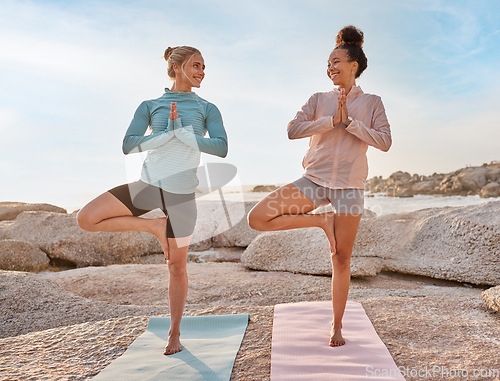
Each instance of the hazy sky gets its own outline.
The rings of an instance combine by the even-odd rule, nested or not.
[[[246,184],[291,182],[302,174],[301,161],[308,144],[308,139],[289,141],[286,134],[286,125],[314,91],[330,91],[334,87],[325,74],[327,58],[333,47],[336,34],[345,25],[353,24],[364,31],[368,68],[358,81],[363,90],[382,96],[393,134],[393,145],[388,154],[369,148],[370,177],[377,175],[388,176],[397,169],[422,174],[452,171],[465,166],[500,160],[500,3],[496,1],[193,1],[44,1],[2,0],[0,8],[0,135],[4,146],[0,155],[0,200],[48,202],[66,204],[80,197],[83,201],[114,186],[140,177],[138,172],[126,171],[127,159],[121,152],[122,139],[137,106],[144,100],[159,97],[170,84],[162,55],[167,46],[192,45],[202,50],[207,68],[205,79],[197,94],[217,105],[223,116],[229,140],[229,154],[225,160],[205,155],[203,161],[224,161],[238,167],[240,180]]]

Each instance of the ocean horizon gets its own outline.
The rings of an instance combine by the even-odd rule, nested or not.
[[[416,195],[412,197],[399,197],[387,196],[383,193],[375,193],[365,192],[365,208],[373,212],[378,216],[395,213],[410,212],[429,208],[452,207],[467,206],[481,204],[487,202],[500,201],[500,197],[488,198],[482,198],[478,195],[458,196],[428,195]],[[254,187],[261,184],[249,184],[238,186],[234,185],[224,186],[221,191],[217,190],[199,197],[198,200],[220,200],[222,193],[222,197],[225,201],[236,202],[234,201],[244,202],[258,201],[271,192],[251,192]],[[87,203],[101,193],[86,193],[84,194],[69,194],[65,197],[55,199],[48,197],[41,199],[39,195],[32,198],[16,200],[11,199],[1,201],[15,202],[38,203],[45,203],[55,205],[66,209],[69,214],[81,208]],[[284,184],[272,184],[279,186]]]

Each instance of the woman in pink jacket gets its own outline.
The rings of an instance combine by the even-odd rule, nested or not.
[[[367,59],[362,48],[363,32],[353,26],[347,26],[338,33],[335,47],[328,59],[327,74],[336,87],[333,91],[313,94],[288,126],[289,139],[309,138],[309,148],[302,162],[305,172],[301,178],[274,191],[256,205],[248,215],[249,225],[256,230],[271,231],[310,227],[323,228],[329,243],[333,268],[332,281],[333,320],[330,336],[330,346],[339,346],[346,343],[341,334],[342,320],[349,290],[350,276],[350,260],[354,243],[364,206],[364,185],[368,172],[366,153],[369,145],[388,152],[392,142],[390,128],[380,96],[365,93],[356,84],[356,80],[367,67]],[[334,211],[320,214],[309,213],[320,206],[332,203]]]

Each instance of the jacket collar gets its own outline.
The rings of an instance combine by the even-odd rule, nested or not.
[[[360,86],[355,85],[355,86],[352,87],[351,90],[347,96],[347,98],[353,98],[358,96],[358,95],[363,93],[363,92]],[[339,89],[337,88],[336,87],[333,91],[337,94],[340,93]]]

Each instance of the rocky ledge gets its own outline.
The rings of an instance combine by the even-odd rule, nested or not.
[[[426,176],[400,171],[394,173],[386,179],[380,177],[375,177],[368,180],[365,185],[365,190],[374,193],[384,193],[389,196],[406,197],[411,197],[418,194],[429,195],[479,195],[484,198],[495,197],[500,197],[500,162],[492,162],[492,163],[474,167],[474,166],[463,168],[451,173],[443,174],[439,174],[435,173],[430,176]]]
[[[351,261],[352,276],[373,276],[382,271],[392,271],[482,285],[500,285],[500,201],[493,201],[474,206],[435,208],[406,213],[401,213],[361,219]],[[332,271],[327,239],[320,228],[307,228],[284,231],[264,232],[257,236],[242,255],[242,263],[251,269],[273,271],[288,271],[297,273],[331,275]]]
[[[146,328],[149,316],[167,315],[168,273],[165,265],[144,265],[130,264],[83,268],[53,273],[31,273],[0,271],[0,317],[3,323],[0,327],[0,379],[11,380],[89,380],[122,353]],[[352,279],[349,299],[361,303],[377,332],[399,367],[412,372],[437,366],[445,370],[462,369],[471,373],[476,369],[491,372],[498,370],[498,338],[500,334],[500,314],[486,308],[480,298],[481,290],[449,282],[413,277],[404,277],[384,273],[374,277]],[[231,381],[269,380],[273,311],[273,306],[280,303],[330,299],[330,278],[325,276],[296,274],[284,272],[258,272],[245,269],[241,263],[188,263],[190,286],[184,315],[201,315],[249,313],[250,321],[233,369]],[[444,378],[448,380],[464,380],[458,376]],[[324,329],[326,341],[329,327]],[[409,376],[408,381],[421,379]]]

